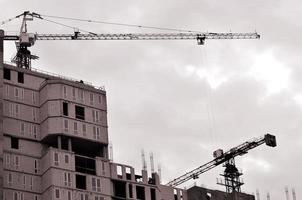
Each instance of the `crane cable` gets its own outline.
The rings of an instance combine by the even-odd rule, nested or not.
[[[74,21],[78,21],[92,23],[104,24],[111,25],[120,26],[131,27],[149,29],[159,30],[166,31],[189,32],[187,33],[201,33],[201,31],[191,30],[185,29],[169,28],[153,26],[149,26],[134,24],[122,23],[116,22],[112,22],[96,20],[85,19],[68,17],[58,16],[49,15],[45,15],[34,13],[38,16],[32,16],[38,19],[42,20],[66,27],[75,30],[79,30],[79,31],[91,34],[97,34],[83,29],[82,29],[59,22],[52,20],[46,18],[54,18],[68,20]],[[20,17],[22,15],[18,15],[18,16],[11,18],[8,19],[0,22],[0,26],[1,26],[15,19]]]
[[[208,66],[207,53],[205,48],[203,48],[201,49],[205,51],[202,51],[202,63],[200,64],[204,65],[205,73],[205,80],[207,81],[208,85],[206,88],[206,108],[208,119],[209,127],[209,131],[211,143],[211,148],[215,148],[217,143],[216,138],[217,131],[216,126],[216,122],[214,109],[213,98],[213,93],[208,77],[209,71]]]
[[[55,21],[43,18],[37,18],[48,22],[49,22],[59,25],[69,28],[74,29],[72,30],[77,30],[83,32],[91,34],[96,35],[96,33],[93,33],[93,32],[78,28],[79,27],[76,27],[65,24]]]
[[[66,17],[60,16],[44,15],[40,15],[44,17],[45,17],[61,19],[67,20],[78,21],[86,22],[91,23],[95,23],[111,25],[122,26],[139,28],[152,29],[168,31],[186,32],[193,33],[201,33],[201,31],[192,30],[184,29],[168,28],[152,26],[149,26],[134,24],[123,23],[115,22],[102,21],[96,20],[85,19]]]

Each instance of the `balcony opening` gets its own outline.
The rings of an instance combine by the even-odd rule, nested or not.
[[[85,120],[85,108],[84,107],[75,105],[75,117],[78,119]]]
[[[76,174],[76,187],[77,189],[81,189],[86,190],[86,176],[78,174]]]
[[[69,150],[68,147],[68,139],[70,138],[62,136],[61,137],[61,148],[65,150]]]
[[[75,164],[76,172],[79,172],[87,174],[96,175],[96,164],[95,159],[93,159],[86,157],[76,155],[75,158]]]
[[[95,158],[96,157],[100,157],[105,158],[105,157],[107,154],[107,146],[106,144],[102,144],[98,142],[90,141],[80,138],[74,137],[72,139],[72,151],[76,154],[87,157]],[[88,147],[90,148],[87,148]]]
[[[126,198],[126,182],[120,181],[113,181],[114,196],[124,198]]]
[[[145,188],[142,186],[136,186],[137,199],[141,200],[145,200]]]

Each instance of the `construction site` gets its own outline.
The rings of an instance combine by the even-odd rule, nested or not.
[[[56,42],[55,40],[69,40],[73,42],[81,40],[190,40],[204,46],[207,40],[243,40],[260,39],[260,35],[256,32],[248,33],[235,33],[231,32],[221,33],[202,32],[148,33],[108,34],[84,33],[79,29],[71,33],[61,34],[52,33],[46,34],[32,33],[28,25],[28,21],[48,19],[37,13],[27,11],[15,17],[22,20],[19,34],[7,34],[5,30],[0,30],[0,157],[0,200],[124,200],[128,199],[151,200],[260,200],[259,194],[250,194],[243,192],[241,188],[244,184],[242,177],[243,173],[236,165],[235,159],[250,153],[256,148],[271,148],[271,157],[275,156],[273,147],[277,147],[277,140],[274,133],[259,133],[253,138],[249,138],[229,149],[221,149],[213,150],[212,160],[200,160],[201,165],[187,171],[177,177],[170,177],[168,182],[162,182],[160,173],[155,171],[153,155],[150,156],[151,169],[148,173],[144,152],[142,155],[142,169],[139,174],[137,169],[125,163],[114,162],[110,145],[107,114],[109,111],[105,87],[99,87],[85,81],[68,78],[63,74],[57,75],[33,68],[31,62],[39,57],[31,53],[30,48],[41,40]],[[211,189],[199,186],[185,187],[188,181],[197,180],[204,174],[218,166],[223,167],[224,171],[220,174],[222,178],[216,184],[223,186],[221,190]],[[16,42],[17,52],[11,63],[4,62],[5,42]],[[294,189],[290,191],[286,188],[286,199],[290,199],[289,194],[296,200],[296,193]],[[268,193],[267,199],[271,200]]]

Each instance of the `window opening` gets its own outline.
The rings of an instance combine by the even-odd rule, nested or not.
[[[80,99],[81,102],[85,101],[84,100],[84,94],[83,90],[78,89],[78,95]]]
[[[11,137],[11,148],[15,149],[19,149],[19,139],[14,137]]]
[[[33,187],[33,177],[30,177],[30,188],[32,191]]]
[[[96,174],[96,164],[95,159],[93,159],[85,157],[79,156],[75,156],[75,168],[77,172],[89,174],[94,175]]]
[[[18,117],[19,115],[19,105],[17,104],[15,104],[15,117]]]
[[[71,197],[71,191],[68,191],[68,200],[72,200]]]
[[[96,188],[97,186],[97,191],[100,192],[101,192],[101,180],[99,179],[97,179],[97,184]]]
[[[118,165],[116,166],[117,168],[116,167],[117,173],[117,177],[121,179],[122,179],[122,166]]]
[[[59,164],[59,157],[58,153],[55,152],[54,155],[54,162],[55,166],[58,166]]]
[[[35,104],[36,102],[36,94],[33,90],[32,92],[32,103]]]
[[[65,157],[65,163],[68,164],[69,162],[69,155],[66,154]]]
[[[10,69],[4,68],[4,72],[3,75],[4,79],[9,80],[11,80],[11,70]]]
[[[6,97],[9,98],[9,85],[4,86],[6,87]]]
[[[18,99],[19,97],[19,91],[17,87],[15,87],[15,99]]]
[[[128,188],[129,186],[129,198],[133,198],[133,189],[132,184],[129,184]]]
[[[68,103],[67,102],[63,102],[63,114],[64,116],[68,116]]]
[[[70,138],[66,137],[61,137],[61,148],[68,151],[69,150],[68,147],[69,149],[68,143],[68,139]]]
[[[14,199],[14,200],[18,200],[18,193],[16,192],[13,193]]]
[[[77,122],[74,122],[74,133],[77,134],[78,132],[78,126]]]
[[[94,97],[93,93],[90,93],[90,103],[92,106],[94,101]]]
[[[127,180],[131,180],[131,168],[130,167],[126,167],[126,178]]]
[[[72,88],[72,92],[73,100],[76,100],[76,89],[74,88]]]
[[[60,190],[59,189],[55,189],[55,198],[60,198]]]
[[[67,132],[68,132],[69,126],[68,120],[66,119],[64,119],[64,131]]]
[[[38,173],[38,161],[36,159],[34,162],[34,169],[35,173]]]
[[[77,189],[81,189],[86,190],[86,176],[80,175],[81,174],[76,174],[76,187]]]
[[[11,186],[12,184],[12,174],[10,172],[8,175],[8,185]]]
[[[99,104],[102,104],[102,95],[99,95]]]
[[[21,122],[20,127],[20,131],[21,135],[24,135],[25,131],[25,123],[23,122]]]
[[[67,98],[67,90],[66,86],[63,86],[63,92],[64,98]]]
[[[174,191],[174,200],[178,200],[177,189],[172,190]]]
[[[156,190],[154,188],[150,188],[151,200],[156,200]]]
[[[119,197],[126,199],[126,182],[120,181],[113,181],[114,196]]]
[[[23,175],[23,186],[25,189],[26,185],[26,175]]]
[[[24,83],[24,73],[22,72],[18,72],[18,83]]]
[[[19,156],[15,155],[14,160],[14,166],[17,168],[19,168],[20,164],[19,160]]]
[[[145,188],[141,186],[136,186],[137,199],[141,200],[145,200]]]
[[[75,105],[75,116],[78,120],[79,119],[85,120],[85,108],[84,107]]]
[[[86,136],[86,124],[82,124],[82,128],[83,136]]]

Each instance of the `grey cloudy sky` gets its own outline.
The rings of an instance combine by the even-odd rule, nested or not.
[[[0,0],[0,22],[28,10],[42,14],[154,26],[217,32],[252,32],[256,30],[261,34],[261,40],[220,40],[206,41],[205,46],[198,46],[195,41],[40,41],[31,50],[41,58],[34,62],[34,67],[56,73],[89,81],[96,85],[105,85],[107,91],[108,105],[109,135],[114,147],[114,161],[132,165],[138,169],[141,168],[140,150],[154,151],[156,163],[161,163],[163,181],[168,181],[212,159],[212,152],[218,148],[228,149],[254,137],[261,136],[268,132],[277,135],[278,148],[272,149],[264,145],[237,159],[238,166],[243,170],[245,183],[243,190],[252,193],[258,188],[264,200],[267,191],[271,193],[271,198],[277,200],[285,199],[284,186],[295,187],[299,199],[302,194],[301,172],[302,134],[302,97],[301,38],[302,26],[300,22],[302,3],[297,0],[242,1],[238,0],[219,1],[215,0],[115,1],[96,0],[84,1],[59,0],[47,1],[33,1]],[[138,32],[160,32],[156,30],[149,30],[56,20],[97,33]],[[41,33],[72,33],[73,30],[47,23],[36,19],[29,26],[30,31]],[[198,183],[209,187],[225,189],[216,185],[216,179],[222,171],[222,166],[200,176]],[[8,62],[15,52],[13,43],[6,43],[5,58]],[[19,31],[20,20],[1,27],[7,31]],[[194,182],[189,182],[183,186],[190,186]]]

